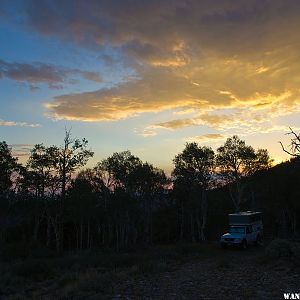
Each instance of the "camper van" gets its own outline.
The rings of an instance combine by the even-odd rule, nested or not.
[[[262,213],[258,212],[247,211],[244,212],[229,214],[229,232],[222,235],[220,241],[222,247],[225,248],[228,246],[239,246],[245,249],[251,244],[261,244],[263,232]]]

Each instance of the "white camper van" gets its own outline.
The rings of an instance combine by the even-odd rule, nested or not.
[[[240,246],[245,249],[246,249],[249,244],[261,244],[263,232],[262,213],[258,212],[248,211],[244,212],[229,214],[229,232],[222,235],[220,240],[221,246],[225,248],[228,246]]]

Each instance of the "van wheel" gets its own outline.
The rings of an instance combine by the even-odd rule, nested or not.
[[[243,240],[241,246],[241,247],[243,250],[247,249],[247,245],[248,247],[247,242],[246,240]]]

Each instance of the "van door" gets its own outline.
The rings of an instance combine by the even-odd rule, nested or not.
[[[256,239],[256,235],[255,237],[256,233],[253,230],[252,226],[248,226],[246,227],[247,241],[254,242]]]

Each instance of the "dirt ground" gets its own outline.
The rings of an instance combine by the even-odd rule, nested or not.
[[[35,259],[18,263],[12,263],[0,266],[0,299],[15,300],[28,299],[47,300],[81,300],[111,299],[115,300],[128,299],[223,299],[227,300],[244,299],[284,299],[283,293],[300,293],[300,273],[299,260],[290,257],[286,258],[271,258],[266,255],[265,246],[251,247],[245,250],[235,249],[223,249],[216,243],[210,244],[192,244],[156,246],[150,249],[140,250],[130,253],[85,253],[81,253],[64,257],[38,260]],[[48,270],[44,269],[48,263]]]
[[[174,270],[150,276],[143,276],[136,278],[130,278],[117,288],[118,292],[113,299],[232,299],[284,299],[283,293],[289,292],[293,293],[300,292],[300,276],[299,271],[291,261],[283,260],[267,261],[264,257],[264,249],[252,247],[244,251],[236,249],[221,250],[216,246],[211,251],[211,255],[201,259],[197,259],[189,261],[180,266],[176,266]]]

